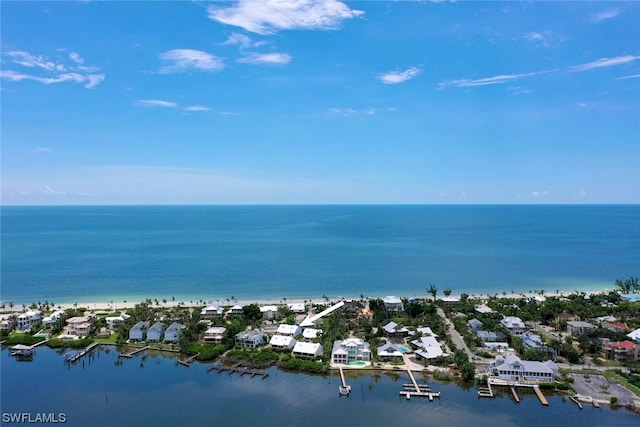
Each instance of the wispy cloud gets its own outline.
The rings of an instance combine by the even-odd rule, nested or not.
[[[370,108],[361,110],[350,108],[330,108],[327,112],[327,114],[332,115],[347,117],[355,116],[360,115],[368,115],[368,116],[376,114],[376,110],[374,108]]]
[[[252,64],[287,64],[291,62],[292,58],[289,54],[273,52],[274,53],[252,53],[238,59],[238,62]]]
[[[210,72],[224,70],[224,64],[223,60],[213,55],[203,51],[191,49],[173,49],[160,54],[160,58],[167,63],[160,70],[161,73],[176,73],[194,70],[197,71],[205,71]]]
[[[625,55],[612,58],[604,58],[591,62],[569,67],[535,72],[515,74],[498,75],[490,77],[474,79],[460,79],[440,82],[437,88],[442,89],[449,87],[468,87],[501,84],[532,76],[561,72],[580,72],[598,68],[609,67],[630,63],[640,59],[640,56]]]
[[[535,190],[530,192],[530,196],[535,199],[540,199],[547,198],[550,194],[551,193],[547,190],[537,191],[539,190]]]
[[[146,99],[148,100],[139,100],[135,102],[136,107],[137,106],[146,107],[154,107],[173,108],[177,108],[178,106],[176,103],[168,101],[160,100],[152,100]]]
[[[399,84],[414,78],[415,77],[420,74],[421,70],[419,67],[412,66],[403,71],[396,70],[377,75],[378,80],[385,84]]]
[[[609,10],[601,12],[591,15],[591,21],[595,23],[598,23],[602,21],[614,18],[620,15],[621,13],[620,9],[609,9]]]
[[[31,150],[29,151],[33,154],[45,154],[52,153],[54,150],[50,148],[44,147],[38,147]]]
[[[238,46],[242,49],[245,49],[259,47],[269,43],[265,41],[254,41],[249,37],[243,34],[237,33],[232,33],[222,45],[233,45]]]
[[[615,79],[618,80],[622,80],[631,79],[640,78],[640,74],[637,74],[633,75],[625,76]]]
[[[192,106],[188,106],[183,108],[183,111],[192,112],[196,112],[201,111],[205,112],[207,111],[211,111],[211,109],[207,107],[198,105],[194,105]]]
[[[536,31],[525,34],[523,38],[527,41],[538,46],[549,47],[557,44],[557,43],[561,38],[555,36],[553,32],[549,30],[544,30],[546,31],[536,32]]]
[[[338,0],[240,0],[229,6],[210,6],[208,10],[209,18],[222,23],[239,27],[251,32],[261,34],[271,34],[283,30],[330,30],[339,28],[343,21],[363,15],[363,11],[353,9]]]
[[[70,54],[68,58],[60,58],[52,59],[43,55],[35,55],[25,51],[16,50],[3,52],[4,56],[9,58],[11,63],[24,68],[21,70],[10,70],[5,67],[0,73],[0,78],[10,81],[20,82],[21,81],[35,81],[47,85],[66,82],[84,84],[86,88],[93,88],[99,85],[105,78],[105,74],[96,74],[100,70],[96,67],[90,67],[84,66],[84,59],[78,54],[74,52]]]

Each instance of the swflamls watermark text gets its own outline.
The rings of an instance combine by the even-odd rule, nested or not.
[[[56,413],[52,412],[44,413],[16,412],[2,412],[2,424],[8,424],[12,423],[19,424],[54,423],[67,423],[67,417],[66,413]]]

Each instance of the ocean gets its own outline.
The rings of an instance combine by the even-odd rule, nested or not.
[[[2,206],[1,211],[1,276],[0,299],[3,303],[25,304],[48,301],[56,303],[130,301],[146,299],[223,301],[233,298],[242,300],[321,299],[325,295],[329,297],[425,296],[428,284],[435,284],[440,292],[451,288],[452,294],[515,293],[544,290],[547,295],[561,291],[613,289],[614,279],[640,275],[640,205],[511,205],[457,206],[391,205],[315,206],[86,206],[26,207]]]

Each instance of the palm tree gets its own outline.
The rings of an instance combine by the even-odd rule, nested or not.
[[[436,285],[432,284],[430,284],[426,291],[427,291],[428,294],[431,294],[434,301],[436,300],[437,290],[437,289]]]
[[[443,290],[443,294],[447,297],[449,297],[453,291],[449,288]]]

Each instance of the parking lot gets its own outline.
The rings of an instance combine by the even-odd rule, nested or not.
[[[575,379],[572,385],[578,395],[585,396],[589,396],[597,400],[609,401],[611,396],[618,397],[618,405],[626,405],[633,404],[637,399],[635,395],[620,384],[609,383],[607,379],[601,375],[588,375],[572,373],[570,376]]]

